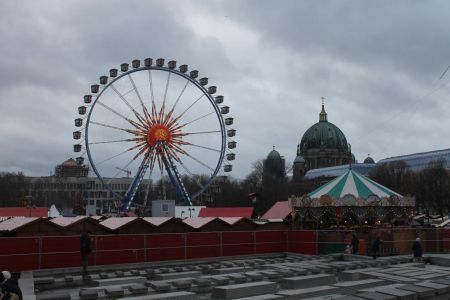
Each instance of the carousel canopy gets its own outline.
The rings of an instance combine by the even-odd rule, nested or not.
[[[340,198],[347,194],[351,194],[358,198],[367,198],[372,195],[378,196],[379,198],[388,197],[395,195],[402,198],[403,196],[387,188],[364,176],[352,170],[350,168],[347,172],[315,190],[308,194],[311,199],[319,198],[323,195],[328,195],[334,198]]]

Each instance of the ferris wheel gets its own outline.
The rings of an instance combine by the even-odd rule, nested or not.
[[[74,145],[74,151],[81,154],[76,160],[78,164],[83,164],[86,155],[93,171],[101,181],[121,202],[121,211],[128,211],[139,186],[146,175],[155,182],[167,177],[176,192],[177,199],[192,206],[192,200],[206,190],[220,172],[232,172],[231,163],[235,158],[236,141],[232,140],[237,131],[230,127],[233,123],[233,117],[228,116],[230,108],[223,104],[224,96],[213,96],[216,92],[216,86],[208,86],[208,78],[204,77],[200,78],[197,70],[188,71],[188,65],[181,65],[177,70],[175,61],[169,61],[166,66],[164,58],[155,59],[147,58],[142,61],[135,59],[130,66],[127,62],[120,65],[120,71],[114,68],[109,71],[109,76],[100,76],[100,84],[91,84],[91,93],[84,96],[84,105],[77,108],[80,116],[74,120],[76,128],[72,137],[79,142]],[[115,183],[124,171],[133,175],[124,194],[118,192]],[[195,184],[186,185],[187,181]]]

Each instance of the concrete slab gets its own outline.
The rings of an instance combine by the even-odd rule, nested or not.
[[[229,267],[225,268],[215,269],[211,270],[211,274],[226,274],[235,273],[244,272],[247,270],[243,267]]]
[[[128,288],[132,294],[144,294],[148,293],[148,287],[142,284],[133,284],[129,286],[128,287]]]
[[[335,276],[326,274],[318,274],[314,275],[310,275],[285,278],[281,279],[280,286],[285,289],[292,289],[305,288],[317,286],[322,285],[330,285],[336,283],[336,279]]]
[[[219,287],[215,287],[212,292],[211,298],[218,299],[232,299],[248,297],[260,295],[265,294],[272,294],[277,291],[277,287],[276,283],[265,281],[259,282],[254,282],[224,286]]]
[[[105,288],[105,294],[110,297],[120,297],[124,295],[124,291],[121,287],[113,286],[108,286],[106,287]]]
[[[55,279],[52,277],[37,277],[39,278],[34,278],[34,284],[37,285],[46,284],[50,284],[55,282]]]
[[[37,296],[36,299],[39,300],[71,300],[71,297],[69,293],[63,292],[65,293],[56,293],[42,294]]]
[[[156,291],[159,292],[166,292],[170,290],[171,289],[171,285],[169,283],[165,282],[151,281],[152,282],[148,282],[151,288]]]
[[[339,292],[339,288],[331,286],[315,286],[317,287],[313,287],[301,289],[295,289],[283,290],[276,293],[278,295],[280,295],[284,297],[288,300],[293,299],[304,299],[321,296],[335,294]]]
[[[90,289],[81,289],[79,292],[79,298],[82,299],[97,299],[98,297],[98,291]]]
[[[226,277],[228,277],[230,279],[235,283],[243,283],[247,281],[247,280],[246,276],[240,274],[236,274],[237,273],[233,274],[227,274]]]
[[[438,293],[436,294],[447,294],[449,291],[449,286],[447,285],[431,282],[428,282],[426,281],[424,282],[419,282],[414,284],[416,285],[433,289]]]
[[[178,279],[180,280],[173,281],[172,284],[177,290],[188,290],[191,286],[192,285],[191,281],[187,280],[186,280]]]
[[[355,290],[363,289],[381,286],[384,286],[390,282],[380,279],[364,279],[366,280],[351,281],[339,282],[332,285],[341,288]]]
[[[211,285],[211,281],[210,279],[202,278],[195,278],[194,280],[193,278],[193,283],[200,287],[210,287]]]
[[[410,291],[394,288],[383,288],[376,291],[379,293],[396,296],[398,300],[417,300],[418,296],[418,295],[416,292]]]
[[[196,294],[191,292],[181,291],[177,291],[179,292],[174,292],[161,294],[157,294],[141,296],[131,297],[119,298],[122,300],[163,300],[161,299],[170,300],[196,300]]]
[[[182,278],[189,277],[199,277],[203,275],[201,272],[197,271],[188,271],[184,272],[168,273],[158,274],[153,277],[157,280],[165,280]]]
[[[92,284],[95,286],[105,286],[122,284],[135,283],[145,283],[147,280],[147,278],[142,276],[131,276],[129,277],[121,277],[104,279],[92,280]]]
[[[215,276],[211,276],[206,278],[210,278],[215,285],[227,285],[230,281],[230,279],[226,277],[217,275]]]
[[[434,289],[424,287],[415,285],[406,285],[398,288],[399,289],[410,291],[412,291],[418,294],[418,298],[423,299],[421,298],[434,297],[436,293]]]
[[[364,299],[373,300],[397,300],[397,297],[392,295],[388,295],[375,292],[362,292],[364,293],[359,293],[355,295]]]
[[[283,299],[283,297],[279,295],[269,294],[265,294],[267,295],[250,296],[252,297],[239,298],[233,299],[236,300],[274,300]]]

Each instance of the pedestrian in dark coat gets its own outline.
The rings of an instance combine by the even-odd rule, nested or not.
[[[12,278],[10,272],[6,271],[2,271],[0,274],[0,299],[3,300],[23,300],[23,298],[21,290],[19,287],[18,282],[16,278]]]
[[[351,242],[352,248],[352,254],[358,254],[359,246],[359,239],[357,237],[355,233],[353,233]]]
[[[417,237],[415,241],[413,243],[412,248],[414,260],[421,261],[422,255],[422,250],[421,241],[419,237]]]
[[[376,259],[378,255],[379,249],[382,242],[379,236],[377,236],[377,237],[374,241],[371,248],[372,254],[373,259]]]
[[[87,273],[87,267],[89,256],[91,252],[90,239],[90,232],[84,232],[80,237],[80,252],[82,259],[83,266],[82,273],[83,277],[88,274]]]

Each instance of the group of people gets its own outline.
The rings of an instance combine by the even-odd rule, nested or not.
[[[417,236],[412,245],[413,259],[417,261],[421,261],[423,252],[420,237]],[[359,246],[359,240],[356,235],[357,234],[353,233],[351,242],[346,247],[345,253],[349,254],[358,254]],[[378,235],[372,243],[370,250],[371,256],[372,254],[373,259],[376,259],[379,255],[379,253],[380,247],[383,241],[381,239],[379,235]]]

